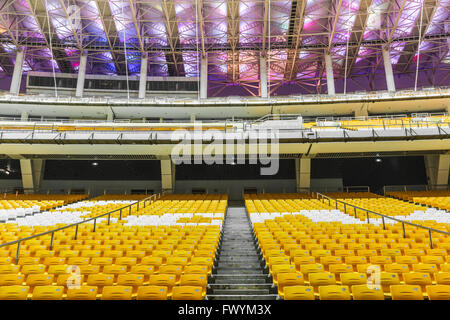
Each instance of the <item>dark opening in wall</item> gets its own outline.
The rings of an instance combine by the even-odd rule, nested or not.
[[[406,156],[402,157],[398,157],[391,157],[367,158],[329,159],[312,159],[311,168],[311,178],[342,178],[344,186],[370,186],[372,192],[381,192],[384,185],[422,185],[427,184],[427,180],[424,160],[424,156]]]
[[[21,179],[20,161],[19,160],[9,159],[1,159],[0,162],[0,179],[7,179],[14,180]]]
[[[147,161],[143,160],[92,160],[88,161],[84,160],[47,160],[45,165],[44,178],[46,180],[127,180],[161,180],[161,170],[159,161],[151,160]]]
[[[292,159],[279,159],[278,171],[273,175],[261,175],[261,168],[269,166],[257,164],[245,164],[237,164],[233,165],[229,164],[218,164],[208,165],[203,163],[201,164],[182,164],[176,166],[176,180],[249,180],[272,179],[295,179],[295,161]]]

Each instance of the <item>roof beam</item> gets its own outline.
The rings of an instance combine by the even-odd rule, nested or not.
[[[52,24],[51,21],[48,21],[49,16],[43,2],[41,2],[46,0],[25,0],[29,8],[32,15],[35,20],[40,32],[44,38],[48,48],[51,48],[50,42],[59,42],[59,40]],[[54,59],[55,59],[60,71],[64,73],[73,73],[74,71],[71,63],[67,59],[64,49],[58,50],[60,49],[53,48],[52,54]]]
[[[407,2],[407,0],[403,0],[401,4],[393,26],[387,42],[385,45],[385,47],[389,47],[393,40],[393,39],[395,32],[397,29],[399,21],[404,9]],[[390,29],[386,30],[389,31],[389,30]]]
[[[329,5],[327,21],[323,24],[328,26],[328,29],[324,30],[328,35],[329,33],[327,46],[323,52],[323,56],[319,54],[319,61],[325,61],[327,55],[330,55],[331,49],[333,44],[333,40],[335,32],[340,9],[342,5],[342,0],[333,0],[329,1]],[[319,81],[322,82],[323,74],[326,69],[327,63],[317,63],[317,67],[316,74],[318,70],[320,76]],[[338,1],[336,10],[332,10],[336,7],[335,1]]]
[[[239,40],[239,0],[227,0],[227,41],[231,47],[231,52],[227,52],[227,76],[228,80],[234,83],[238,81],[240,73],[239,62],[239,52],[238,48]]]
[[[268,31],[268,27],[270,23],[269,18],[270,18],[268,14],[269,14],[269,0],[264,0],[264,12],[263,29],[262,48],[261,47],[262,55],[264,58],[266,55],[266,40]]]
[[[67,19],[67,22],[70,26],[72,33],[79,49],[81,53],[83,50],[82,42],[72,22],[72,19],[69,14],[66,6],[64,0],[59,0],[59,1]]]
[[[395,19],[394,26],[392,27],[392,31],[389,36],[387,40],[383,40],[385,43],[382,45],[381,50],[382,48],[381,53],[382,53],[383,48],[389,48],[394,39],[393,37],[402,13],[407,1],[408,0],[403,0]],[[373,81],[379,67],[383,62],[383,58],[380,58],[377,53],[377,58],[376,56],[377,61],[376,65],[373,69],[371,77],[372,77],[372,81]],[[389,6],[386,12],[389,15],[389,14],[394,15],[390,11],[394,4],[394,1],[390,2],[389,1]],[[389,32],[388,22],[389,18],[390,17],[388,16],[385,21],[386,32]]]
[[[397,66],[401,67],[403,72],[406,72],[413,60],[418,49],[419,45],[424,39],[429,27],[438,8],[440,4],[441,0],[424,0],[423,5],[421,8],[421,14],[419,14],[416,20],[412,31],[412,35],[419,37],[417,42],[409,43],[405,45],[402,55],[398,59]],[[422,27],[421,24],[420,17],[422,14]]]
[[[0,44],[0,65],[3,70],[8,74],[12,74],[14,69],[12,60],[9,56],[8,51],[7,53],[4,49]],[[4,18],[2,14],[0,12],[0,20],[1,26],[3,26],[6,30],[9,36],[13,42],[17,49],[21,48],[20,47],[19,43],[17,42],[16,38],[13,34],[9,24]]]
[[[181,51],[177,49],[181,43],[179,34],[178,25],[175,7],[173,0],[161,0],[162,8],[163,13],[167,39],[171,52],[166,54],[166,58],[168,69],[169,76],[184,76],[185,74],[184,66],[182,58]]]
[[[137,39],[138,37],[139,46],[141,53],[144,53],[145,52],[143,43],[141,35],[139,22],[137,20],[137,14],[139,11],[139,4],[131,0],[128,0],[131,12],[131,17],[132,15],[134,25],[135,27],[136,33]],[[135,7],[136,4],[136,9]]]
[[[1,45],[0,47],[0,66],[7,74],[12,75],[14,70],[11,59],[10,59],[9,55],[4,49]]]
[[[117,74],[122,75],[126,74],[125,65],[125,57],[124,53],[113,49],[120,46],[120,39],[118,33],[111,10],[110,5],[108,0],[95,0],[95,4],[96,4],[99,15],[106,37],[112,58]]]
[[[306,7],[306,0],[292,0],[291,11],[289,27],[289,33],[287,41],[288,50],[287,51],[287,58],[285,66],[284,77],[285,80],[292,80],[296,76],[298,69],[298,62],[299,56],[300,46],[302,42],[302,32],[304,24],[305,13]]]
[[[342,0],[338,0],[337,8],[336,9],[334,15],[332,15],[330,16],[330,20],[332,20],[332,26],[331,31],[329,37],[328,44],[328,48],[326,52],[326,54],[330,54],[333,42],[334,35],[336,31],[336,27],[338,20],[340,12],[340,10],[342,6]]]
[[[197,12],[198,21],[200,34],[201,44],[202,56],[203,58],[206,57],[205,40],[204,26],[203,15],[203,0],[196,0]]]
[[[365,32],[369,15],[368,9],[372,6],[373,0],[361,0],[352,30],[349,42],[354,42],[358,45],[349,48],[347,55],[348,59],[347,66],[347,73],[345,77],[349,76],[356,61],[361,45]]]

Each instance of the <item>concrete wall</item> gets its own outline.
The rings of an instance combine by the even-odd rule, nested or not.
[[[91,196],[103,195],[105,191],[110,194],[115,193],[125,193],[130,194],[132,189],[152,189],[156,192],[159,192],[161,188],[161,181],[105,181],[83,180],[43,180],[41,184],[41,190],[51,189],[54,193],[58,190],[66,191],[70,189],[85,189],[86,192],[90,192]]]
[[[295,192],[296,188],[296,179],[268,179],[266,180],[184,180],[176,181],[175,186],[175,193],[180,193],[185,194],[192,193],[192,189],[204,189],[209,193],[228,193],[231,200],[237,200],[242,198],[244,188],[257,188],[257,193],[282,193]],[[48,189],[52,193],[64,193],[71,189],[83,189],[88,192],[93,196],[104,194],[105,191],[110,194],[115,193],[131,193],[131,189],[151,189],[155,192],[160,192],[161,188],[161,181],[104,181],[82,180],[43,180],[41,183],[41,188],[40,192],[46,193]],[[342,179],[311,179],[311,187],[313,191],[338,191],[342,190]],[[22,188],[22,180],[0,180],[0,193],[3,189]]]

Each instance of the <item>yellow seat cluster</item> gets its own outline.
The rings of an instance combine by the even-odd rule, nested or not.
[[[299,208],[305,208],[311,203],[315,205],[309,210],[320,209],[320,203],[325,210],[328,205],[315,199],[292,199],[292,195],[283,200],[277,195],[269,201],[270,195],[265,194],[262,200],[256,200],[260,195],[246,195],[246,203],[248,212],[288,212],[280,216],[275,216],[262,222],[253,222],[253,228],[274,284],[278,287],[278,295],[284,299],[329,300],[425,299],[450,299],[450,236],[433,232],[433,248],[429,247],[428,230],[406,225],[404,238],[401,224],[388,225],[385,227],[368,224],[345,224],[341,222],[313,222],[305,216],[299,213]],[[377,202],[378,198],[374,197],[373,201]]]
[[[206,288],[212,269],[221,233],[221,225],[150,225],[126,226],[126,219],[108,224],[107,220],[98,221],[95,231],[92,224],[80,224],[75,237],[75,226],[54,233],[53,240],[50,234],[21,242],[18,260],[16,264],[17,244],[0,248],[0,299],[26,299],[41,300],[80,299],[84,300],[91,299],[121,300],[126,299],[165,299],[202,300],[206,295]],[[0,224],[0,242],[4,243],[54,229],[54,227],[34,226],[20,226],[12,223]],[[215,207],[221,206],[223,196],[207,197],[212,202],[217,200]],[[90,215],[115,208],[115,206],[105,206],[92,211]],[[185,201],[181,195],[177,202],[191,201],[196,196],[187,196]],[[143,207],[142,202],[140,208],[133,213],[142,214],[149,206]]]

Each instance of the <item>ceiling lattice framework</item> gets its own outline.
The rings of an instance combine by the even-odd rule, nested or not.
[[[450,80],[450,0],[184,0],[3,0],[0,6],[0,73],[12,74],[17,49],[25,50],[24,70],[77,73],[81,53],[88,55],[88,74],[139,74],[142,54],[148,54],[148,76],[171,76],[194,77],[199,76],[201,56],[207,55],[210,95],[215,96],[230,87],[239,86],[242,94],[257,95],[261,55],[267,58],[268,66],[269,91],[272,95],[286,85],[297,87],[307,93],[322,93],[326,91],[325,54],[331,55],[336,83],[347,83],[360,90],[375,89],[384,72],[381,50],[388,46],[395,75],[410,85],[418,70],[420,86],[448,85]]]

